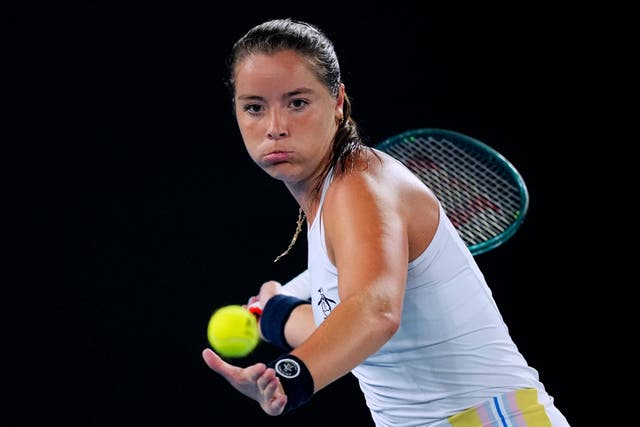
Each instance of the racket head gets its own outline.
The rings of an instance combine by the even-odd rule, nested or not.
[[[524,179],[516,168],[501,154],[483,142],[464,134],[446,129],[430,128],[422,128],[407,131],[393,136],[378,144],[376,148],[391,155],[405,165],[424,183],[434,192],[454,226],[473,255],[479,255],[497,247],[512,237],[524,220],[529,207],[529,195]]]

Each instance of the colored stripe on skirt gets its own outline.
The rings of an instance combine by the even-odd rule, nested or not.
[[[551,427],[551,423],[546,413],[543,405],[538,402],[536,389],[521,389],[497,396],[482,404],[459,413],[448,418],[452,427]]]

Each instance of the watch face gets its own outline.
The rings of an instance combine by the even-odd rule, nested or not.
[[[298,363],[294,360],[289,358],[283,358],[276,363],[274,368],[276,373],[286,378],[294,378],[298,376],[300,372],[300,367]]]

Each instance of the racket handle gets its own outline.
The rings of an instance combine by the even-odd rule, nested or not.
[[[259,318],[262,314],[262,310],[258,301],[257,301],[253,303],[252,303],[247,306],[247,309],[257,318]]]

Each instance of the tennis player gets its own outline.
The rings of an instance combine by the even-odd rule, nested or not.
[[[376,426],[569,426],[539,378],[539,372],[529,365],[512,339],[481,271],[433,193],[398,161],[366,145],[359,136],[332,42],[314,25],[287,19],[264,22],[246,32],[232,47],[229,82],[236,119],[248,154],[270,177],[282,181],[300,206],[297,233],[307,224],[308,269],[285,286],[272,280],[264,283],[253,299],[262,309],[260,328],[263,339],[282,349],[282,355],[271,362],[242,367],[229,364],[210,349],[203,350],[204,362],[243,394],[255,400],[268,415],[279,416],[302,406],[329,384],[350,372],[357,377]]]

